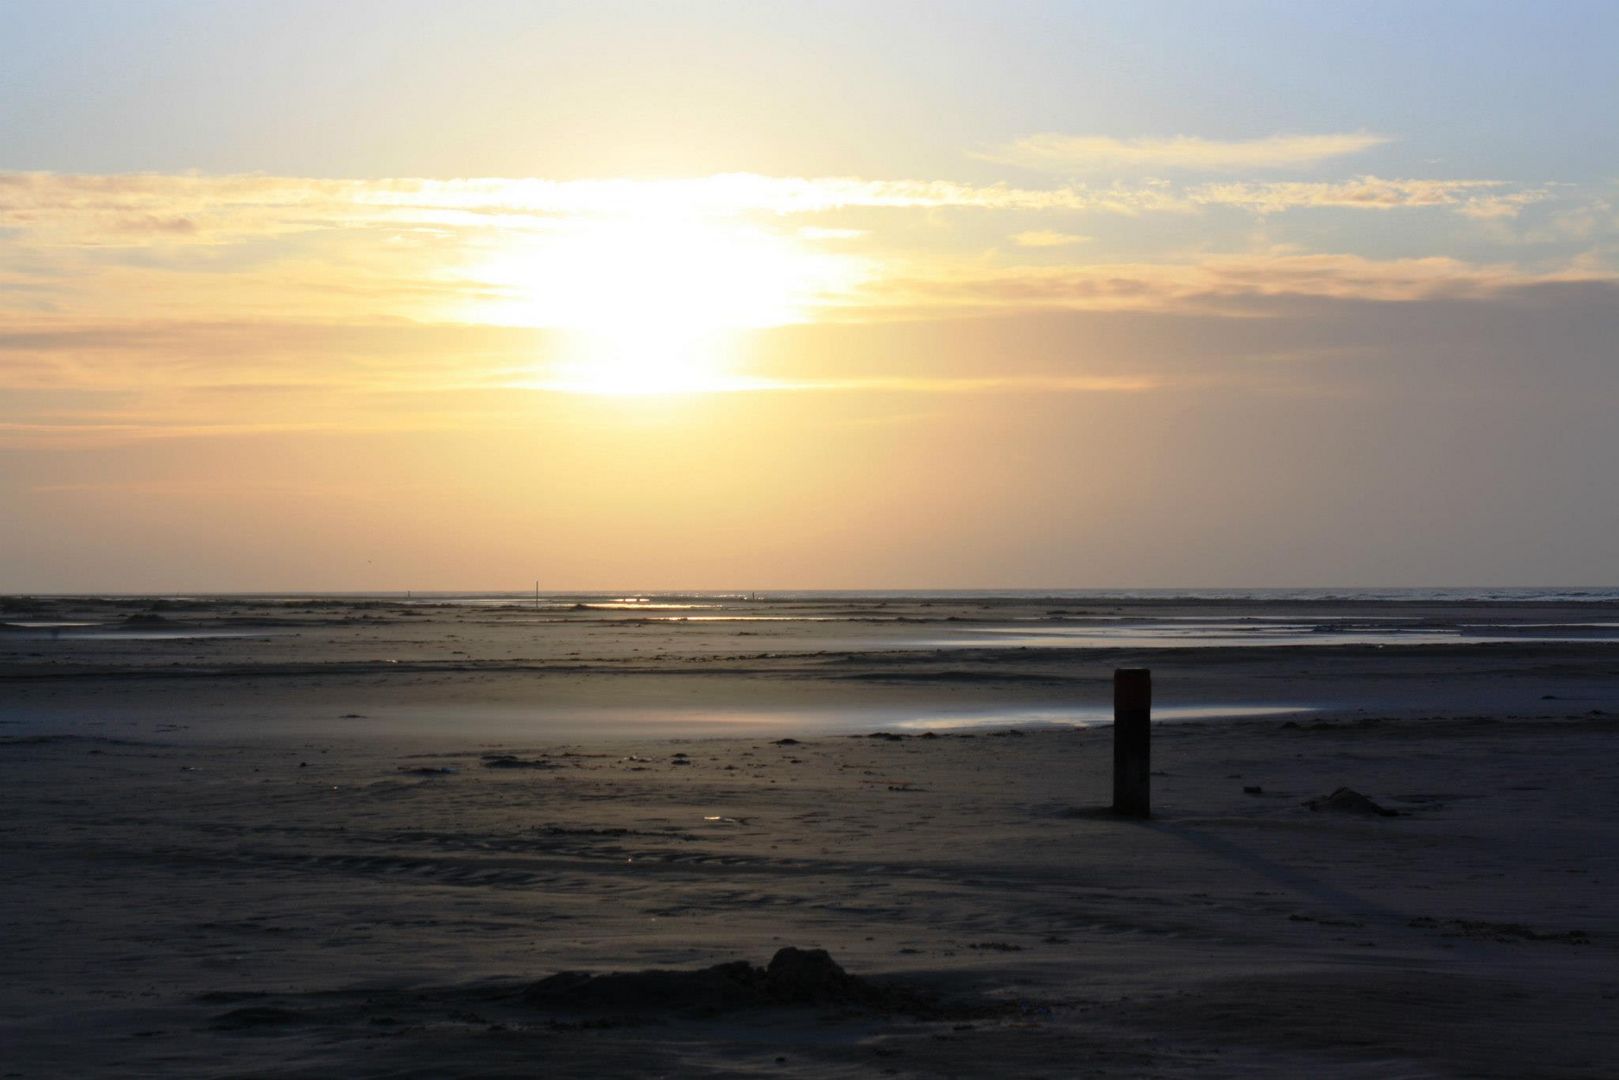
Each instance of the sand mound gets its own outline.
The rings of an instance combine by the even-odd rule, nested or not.
[[[1307,801],[1304,805],[1315,812],[1330,812],[1366,816],[1379,816],[1388,817],[1399,816],[1399,812],[1381,806],[1366,796],[1347,787],[1340,787],[1329,795]]]
[[[248,1006],[229,1011],[214,1018],[213,1023],[214,1028],[229,1030],[243,1030],[285,1026],[301,1022],[304,1018],[301,1014],[287,1009],[270,1006]]]
[[[522,996],[525,1003],[542,1008],[564,1010],[659,1010],[714,1011],[783,1006],[851,1006],[892,1009],[904,1008],[909,998],[899,991],[875,986],[846,972],[823,949],[781,948],[764,969],[740,960],[696,970],[659,970],[593,975],[581,972],[562,972],[528,986]]]

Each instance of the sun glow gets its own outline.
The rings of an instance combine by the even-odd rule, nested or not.
[[[807,321],[819,297],[853,283],[857,267],[850,257],[809,251],[793,238],[727,220],[646,216],[566,222],[553,232],[509,248],[479,267],[476,276],[500,290],[500,297],[477,314],[484,321],[556,328],[565,331],[562,348],[546,359],[539,384],[554,389],[603,394],[669,394],[741,389],[762,384],[741,370],[741,331]]]

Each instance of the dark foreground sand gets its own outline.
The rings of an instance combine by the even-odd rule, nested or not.
[[[1615,668],[1611,645],[1525,645],[1489,658],[1326,649],[1260,657],[1147,656],[1166,686],[1222,685],[1232,666],[1366,693],[1360,710],[1158,726],[1154,821],[1133,824],[1107,816],[1111,731],[1103,727],[856,738],[780,716],[780,703],[810,696],[826,707],[941,700],[1069,701],[1102,692],[1109,656],[999,653],[846,658],[739,654],[700,678],[689,659],[603,660],[600,671],[517,672],[479,657],[388,673],[359,662],[236,654],[212,661],[44,652],[31,644],[10,647],[0,741],[1,1072],[6,1076],[936,1076],[1613,1077],[1619,1063],[1619,717],[1610,710]],[[778,719],[725,738],[523,736],[511,711],[526,686],[533,702],[751,702]],[[560,971],[696,970],[734,960],[762,966],[782,947],[822,948],[863,984],[793,999],[712,996],[709,984],[619,984],[611,993],[533,994],[531,986]],[[1352,786],[1399,816],[1313,811],[1304,802]],[[414,700],[468,721],[430,725],[399,712]],[[855,669],[852,678],[795,677],[791,670],[822,662]],[[1446,690],[1474,714],[1423,713]]]

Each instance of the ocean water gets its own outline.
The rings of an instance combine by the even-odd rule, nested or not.
[[[1277,646],[1493,644],[1522,641],[1605,641],[1619,639],[1619,586],[1533,588],[1253,589],[1202,590],[1138,589],[599,592],[398,592],[0,598],[0,633],[15,640],[157,639],[262,636],[321,617],[396,621],[481,611],[495,618],[588,627],[649,624],[682,625],[689,641],[726,635],[768,635],[776,647],[825,649],[1194,648]]]
[[[1619,603],[1619,586],[1551,586],[1547,587],[1251,588],[1057,588],[1041,589],[747,590],[549,591],[542,588],[537,596],[542,606],[570,606],[577,603],[625,609],[694,608],[750,603],[820,603],[888,601],[998,601],[1167,602],[1334,603],[1355,602],[1555,604],[1576,603]],[[491,591],[404,591],[382,592],[311,592],[227,594],[232,598],[300,602],[312,599],[444,602],[476,604],[534,603],[535,590]],[[214,599],[212,594],[193,597],[174,596],[170,599]]]
[[[1619,587],[1526,589],[1392,589],[571,592],[547,591],[0,598],[0,669],[17,699],[10,718],[57,730],[112,717],[189,718],[227,734],[260,725],[295,734],[377,729],[580,738],[600,736],[941,730],[977,727],[1106,724],[1110,718],[1105,685],[1031,684],[1015,690],[958,674],[999,673],[1022,650],[1071,650],[1030,660],[1089,672],[1139,664],[1156,650],[1191,650],[1149,664],[1180,674],[1181,693],[1159,702],[1158,719],[1183,721],[1368,707],[1432,714],[1506,709],[1527,712],[1612,708],[1610,649],[1619,649]],[[1211,652],[1309,647],[1309,679],[1280,682],[1262,672],[1278,656]],[[1492,682],[1498,660],[1466,646],[1521,645],[1510,699]],[[1409,678],[1370,678],[1366,648],[1387,648]],[[637,682],[638,676],[711,673],[725,676],[717,682]],[[952,677],[929,683],[929,668],[948,667]]]

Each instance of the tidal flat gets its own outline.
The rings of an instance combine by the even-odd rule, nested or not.
[[[0,1035],[6,1076],[687,1076],[1608,1076],[1619,1043],[1619,652],[1612,601],[901,597],[623,598],[54,598],[0,601],[0,758],[7,810],[0,823],[8,943],[0,963]],[[1135,822],[1111,816],[1110,675],[1124,665],[1154,670],[1153,817]],[[825,950],[830,967],[785,982],[766,967],[782,949]],[[1079,645],[983,644],[1030,630],[1086,635]]]

